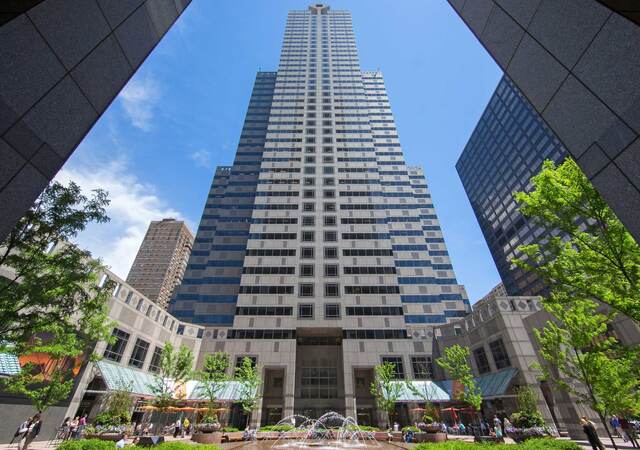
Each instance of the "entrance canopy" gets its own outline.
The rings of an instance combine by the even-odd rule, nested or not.
[[[399,403],[416,403],[425,402],[424,397],[429,398],[431,402],[447,402],[451,400],[451,395],[435,382],[428,380],[414,380],[409,381],[414,389],[410,389],[404,382],[398,381],[402,386],[402,392],[398,400]],[[416,395],[419,393],[423,395]]]
[[[148,385],[154,384],[155,378],[152,374],[139,370],[121,366],[107,361],[100,361],[95,364],[106,385],[108,390],[125,390],[137,395],[147,397],[155,397]],[[240,400],[242,387],[241,383],[234,381],[229,381],[222,384],[223,386],[216,396],[218,402],[232,402]],[[181,390],[184,396],[183,400],[196,402],[208,400],[202,389],[202,382],[195,380],[189,380]]]
[[[395,383],[401,383],[403,388],[398,402],[403,403],[420,403],[425,401],[423,396],[417,395],[412,391],[416,390],[420,393],[426,394],[430,402],[451,402],[454,396],[452,380],[433,381],[411,380],[407,382],[414,386],[413,390],[407,387],[405,382],[399,381]],[[483,399],[504,396],[518,371],[514,368],[508,368],[501,371],[484,375],[480,377],[474,378],[481,391]]]

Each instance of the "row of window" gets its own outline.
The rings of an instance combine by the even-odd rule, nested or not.
[[[511,366],[510,360],[502,339],[500,338],[493,341],[489,342],[489,347],[497,370],[499,370]],[[491,371],[490,365],[485,351],[485,347],[481,346],[472,351],[479,374],[483,374]]]
[[[236,315],[259,316],[288,316],[292,315],[293,311],[293,307],[281,306],[252,306],[246,307],[236,307]]]
[[[129,340],[130,334],[117,328],[113,328],[111,335],[113,342],[108,344],[103,354],[104,359],[112,360],[119,363],[121,361]],[[128,362],[128,365],[135,368],[142,369],[144,365],[150,346],[150,343],[140,338],[137,338]],[[162,348],[156,346],[153,353],[148,369],[151,372],[158,372],[161,360]]]

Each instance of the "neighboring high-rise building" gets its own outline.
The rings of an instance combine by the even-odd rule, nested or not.
[[[140,0],[124,1],[102,0],[26,0],[24,1],[0,1],[0,129],[0,243],[70,156],[80,142],[152,50],[187,6],[191,0]]]
[[[472,31],[558,137],[594,185],[635,238],[640,242],[640,90],[637,85],[640,78],[640,17],[637,2],[622,2],[610,0],[532,0],[528,1],[476,0],[448,0]]]
[[[545,285],[534,273],[522,270],[510,262],[513,258],[523,256],[517,249],[520,245],[530,244],[547,232],[541,227],[535,225],[520,214],[513,193],[526,190],[531,177],[538,173],[545,159],[561,162],[567,155],[566,149],[508,77],[503,76],[455,166],[457,170],[507,292],[510,296],[530,296],[544,293]]]
[[[158,221],[152,221],[146,234],[127,277],[127,282],[153,301],[165,309],[167,308],[175,288],[180,284],[188,262],[194,239],[193,235],[184,222],[169,218]]]
[[[208,326],[204,335],[202,355],[216,351],[227,351],[235,362],[246,356],[254,358],[263,371],[262,404],[253,420],[270,424],[295,411],[314,418],[331,409],[357,417],[360,424],[376,422],[375,401],[369,390],[374,366],[385,361],[395,363],[399,377],[423,379],[431,377],[431,346],[433,327],[463,317],[470,309],[464,287],[457,283],[422,169],[406,166],[381,72],[361,72],[349,11],[332,11],[328,5],[316,4],[303,11],[289,12],[278,72],[258,72],[233,166],[217,168],[183,282],[172,301],[171,312],[181,320]]]

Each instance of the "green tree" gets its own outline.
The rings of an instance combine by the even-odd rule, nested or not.
[[[55,181],[41,195],[0,246],[0,337],[0,352],[30,358],[38,361],[24,365],[19,374],[2,381],[9,392],[25,394],[38,410],[43,410],[67,397],[72,387],[74,358],[89,353],[97,340],[109,340],[111,324],[108,318],[108,302],[113,286],[110,282],[98,287],[98,276],[105,269],[99,260],[92,259],[90,254],[69,242],[91,222],[103,223],[109,220],[105,210],[109,202],[105,191],[95,190],[90,197],[83,195],[77,184],[71,182],[67,187]]]
[[[520,192],[515,194],[521,213],[537,224],[554,231],[535,244],[520,246],[519,250],[525,257],[512,260],[518,267],[535,272],[545,280],[551,288],[552,296],[556,302],[570,303],[576,298],[597,300],[640,323],[640,247],[608,206],[573,160],[569,158],[557,167],[552,161],[545,161],[540,173],[530,179],[534,189],[530,193]]]
[[[482,395],[480,387],[476,383],[471,368],[468,362],[470,353],[469,348],[456,344],[444,349],[444,356],[436,359],[436,363],[448,372],[449,376],[455,381],[459,382],[463,389],[456,393],[456,399],[467,403],[473,407],[476,411],[480,410],[482,402]]]
[[[542,331],[534,330],[540,346],[540,352],[547,364],[539,366],[544,378],[572,394],[578,401],[591,407],[598,415],[615,447],[617,447],[610,433],[606,417],[623,412],[634,414],[640,412],[640,349],[622,346],[614,337],[608,335],[608,325],[612,317],[598,312],[598,306],[594,301],[574,299],[571,305],[545,300],[544,307],[556,320],[547,322]]]
[[[160,363],[158,372],[154,375],[153,381],[147,385],[155,398],[154,404],[163,412],[177,400],[184,393],[182,389],[191,376],[194,357],[192,350],[185,346],[182,346],[176,351],[174,347],[170,342],[166,342],[162,351]]]
[[[426,382],[414,383],[414,380],[406,380],[405,383],[406,389],[414,395],[422,400],[425,404],[423,418],[424,422],[429,423],[433,422],[435,419],[435,409],[432,403],[432,399],[436,394],[436,387],[431,382]]]
[[[227,374],[227,370],[229,366],[229,355],[224,352],[218,352],[206,356],[204,361],[202,370],[198,374],[199,381],[198,388],[198,393],[208,400],[208,409],[207,416],[216,421],[218,421],[214,411],[219,393],[224,389],[226,383],[230,378]]]
[[[110,391],[106,400],[106,408],[96,418],[96,424],[101,425],[107,425],[116,426],[130,423],[131,419],[131,413],[133,406],[133,398],[131,392],[131,385],[126,385],[122,382],[118,389],[112,390]]]
[[[385,362],[374,367],[374,379],[370,387],[370,392],[374,397],[378,408],[386,413],[389,425],[391,424],[393,415],[395,411],[395,406],[403,391],[403,384],[398,378],[396,369],[396,365],[390,362]]]
[[[38,367],[32,364],[27,364],[21,368],[19,373],[5,380],[5,386],[9,392],[23,395],[29,398],[36,410],[42,412],[59,402],[67,398],[73,386],[73,379],[69,377],[68,372],[64,370],[55,370],[45,378]]]
[[[247,424],[249,424],[252,412],[256,408],[260,397],[259,390],[261,379],[258,369],[252,359],[248,357],[244,357],[241,364],[235,368],[235,381],[238,382],[238,391],[239,399],[244,410],[247,415]]]
[[[511,415],[511,419],[515,427],[521,428],[540,427],[545,426],[545,421],[538,409],[537,404],[538,398],[535,391],[529,386],[519,386],[515,389],[517,410]]]

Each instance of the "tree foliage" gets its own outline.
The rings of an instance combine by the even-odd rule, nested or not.
[[[27,397],[32,403],[36,410],[42,412],[61,401],[67,398],[72,388],[74,383],[73,379],[69,377],[68,371],[61,369],[57,369],[50,372],[46,378],[43,377],[40,367],[37,365],[29,363],[22,367],[19,373],[5,380],[5,386],[8,391],[17,394],[21,394]]]
[[[547,364],[539,366],[544,378],[549,380],[559,387],[571,393],[578,401],[587,405],[597,412],[602,422],[608,430],[606,418],[613,414],[636,414],[640,412],[640,348],[623,346],[607,332],[611,317],[597,311],[598,306],[594,301],[574,299],[571,305],[544,300],[545,309],[557,320],[547,322],[542,330],[534,330],[540,346],[540,352]]]
[[[370,392],[374,397],[378,408],[386,413],[390,425],[392,420],[392,416],[395,410],[395,406],[403,391],[403,384],[397,378],[396,365],[390,362],[385,362],[374,367],[374,379],[370,387]]]
[[[550,231],[547,237],[534,244],[518,247],[525,257],[512,260],[519,267],[535,272],[544,279],[551,288],[552,296],[556,302],[571,303],[575,298],[596,299],[640,323],[640,247],[592,185],[573,160],[569,158],[558,166],[551,161],[546,161],[540,173],[530,179],[534,189],[530,192],[520,192],[515,194],[521,214]]]
[[[436,363],[448,372],[449,376],[454,380],[460,383],[463,389],[456,393],[456,399],[467,403],[473,407],[476,411],[480,410],[482,402],[482,394],[480,388],[476,383],[470,366],[468,362],[470,353],[469,348],[456,344],[444,349],[444,356],[436,359]]]
[[[244,357],[241,364],[235,368],[235,380],[239,385],[239,390],[238,395],[243,409],[248,415],[247,422],[248,424],[252,412],[257,406],[259,398],[259,389],[261,382],[261,378],[257,367],[253,360],[248,357]]]
[[[155,397],[155,405],[163,411],[168,407],[173,405],[175,401],[181,398],[184,393],[184,386],[192,374],[192,369],[194,357],[193,352],[187,346],[182,346],[176,351],[174,347],[170,342],[166,342],[162,351],[160,363],[158,372],[154,376],[153,380],[148,386]]]
[[[131,412],[133,407],[134,401],[131,391],[131,385],[126,385],[123,384],[117,389],[109,391],[106,401],[106,409],[96,417],[95,424],[100,425],[117,426],[123,424],[128,424],[131,420]]]
[[[227,375],[227,370],[229,366],[229,355],[224,352],[218,352],[206,356],[204,361],[202,370],[197,374],[200,382],[198,386],[199,394],[208,399],[208,415],[215,419],[214,410],[219,393],[224,389],[225,385],[231,378]]]
[[[32,400],[37,409],[43,410],[68,396],[73,384],[70,359],[87,354],[98,340],[108,340],[111,326],[107,306],[113,287],[110,282],[98,287],[98,276],[105,269],[99,260],[92,259],[90,254],[69,242],[91,222],[102,223],[108,221],[105,210],[109,202],[105,191],[95,190],[90,197],[83,195],[78,185],[73,182],[66,186],[54,181],[20,220],[0,247],[0,351],[35,361],[24,366],[16,376],[6,379],[3,383],[9,391],[24,394]]]
[[[545,427],[545,422],[543,416],[539,411],[537,405],[538,398],[536,392],[529,386],[526,385],[515,388],[517,410],[511,416],[511,420],[514,426],[518,428]]]

